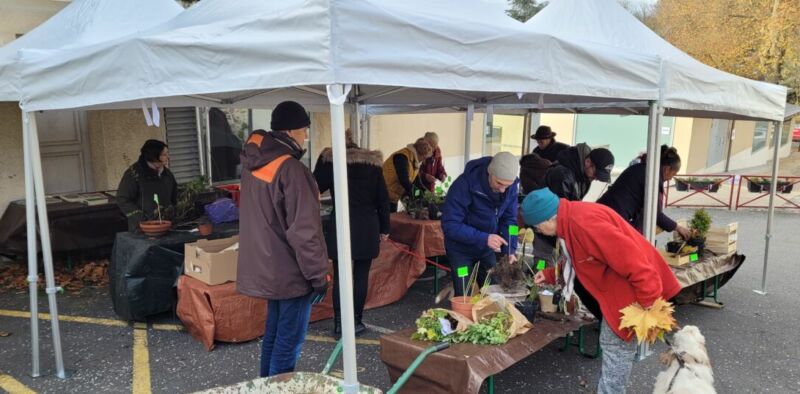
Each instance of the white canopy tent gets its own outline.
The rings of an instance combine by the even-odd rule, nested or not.
[[[35,125],[27,115],[30,111],[70,108],[132,108],[153,100],[160,106],[187,105],[214,105],[252,107],[271,106],[289,98],[308,105],[331,108],[336,200],[340,202],[336,215],[339,249],[346,391],[357,388],[350,265],[349,229],[346,176],[343,104],[424,104],[468,106],[496,103],[548,105],[653,102],[658,98],[658,59],[609,48],[597,48],[565,42],[549,35],[533,32],[499,12],[477,2],[411,0],[402,2],[390,0],[292,0],[283,2],[204,0],[165,24],[138,35],[66,51],[23,51],[22,103],[29,135],[36,136]],[[38,153],[31,157],[34,166],[39,161]]]
[[[87,0],[75,0],[55,15],[25,35],[0,48],[0,101],[20,101],[19,85],[13,82],[19,78],[18,51],[24,49],[59,49],[89,45],[113,38],[129,35],[162,23],[184,11],[174,0],[129,0],[121,1]],[[44,196],[40,161],[36,168],[31,167],[30,155],[32,151],[39,158],[38,135],[32,136],[25,129],[23,135],[24,142],[27,231],[31,325],[32,377],[40,377],[37,280],[38,276],[35,220],[37,207],[41,232],[46,284],[46,291],[48,295],[54,353],[56,361],[56,376],[66,378],[62,354],[56,297],[58,289],[54,279],[50,249],[47,213],[44,198],[34,203],[34,182],[38,193]]]
[[[533,31],[552,34],[570,42],[606,46],[634,53],[657,56],[661,58],[658,107],[655,112],[651,111],[648,139],[648,152],[657,152],[661,115],[731,119],[736,120],[766,120],[774,122],[775,138],[780,138],[781,123],[784,118],[787,91],[786,87],[747,79],[712,68],[698,61],[667,42],[634,17],[615,0],[554,0],[525,24]],[[655,235],[655,222],[658,172],[656,155],[650,154],[648,158],[648,176],[645,208],[645,235],[652,240]],[[774,203],[780,143],[776,143],[773,158],[772,187],[769,206],[761,293],[766,292],[766,272],[774,211]]]

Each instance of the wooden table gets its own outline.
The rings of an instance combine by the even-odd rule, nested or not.
[[[530,331],[512,339],[504,345],[486,345],[456,344],[447,349],[428,356],[404,385],[401,392],[412,393],[478,393],[483,381],[499,373],[543,348],[556,339],[561,338],[585,325],[593,323],[582,319],[572,318],[565,321],[537,320]],[[415,329],[409,328],[381,337],[381,359],[387,367],[391,379],[394,383],[404,371],[423,350],[433,345],[432,342],[415,341],[410,338]]]
[[[413,219],[404,213],[392,213],[390,217],[391,228],[390,237],[394,241],[408,245],[411,251],[416,254],[423,257],[432,257],[445,255],[444,237],[440,221],[436,220],[421,220]]]

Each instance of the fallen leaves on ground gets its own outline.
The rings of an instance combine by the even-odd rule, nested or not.
[[[650,344],[654,343],[656,339],[664,339],[664,333],[673,330],[677,323],[673,317],[674,308],[672,304],[659,297],[649,309],[644,309],[639,303],[634,303],[624,308],[620,311],[622,314],[620,329],[628,328],[633,330],[638,342],[641,343],[646,340]]]
[[[100,261],[92,261],[79,263],[70,270],[65,266],[62,265],[55,267],[55,284],[72,293],[77,293],[86,287],[98,288],[107,286],[109,281],[108,274],[108,260],[102,260]],[[28,269],[27,265],[20,262],[16,264],[10,264],[0,267],[0,292],[15,291],[23,291],[28,289],[28,284],[27,279],[28,273]],[[40,270],[37,282],[38,288],[44,289],[45,285],[44,273]]]
[[[10,332],[0,331],[0,337],[7,337],[11,335],[11,333]]]

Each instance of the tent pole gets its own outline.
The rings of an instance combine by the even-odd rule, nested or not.
[[[465,120],[465,144],[464,159],[463,168],[469,162],[471,153],[471,125],[474,115],[474,104],[470,103],[467,107],[467,110]]]
[[[522,148],[521,155],[523,156],[529,153],[529,143],[530,139],[529,138],[530,134],[532,113],[529,111],[524,114],[523,120],[523,127],[522,140],[521,144]]]
[[[205,152],[206,156],[206,161],[208,165],[207,169],[209,186],[213,185],[213,170],[212,153],[211,155],[212,147],[211,141],[210,114],[210,107],[204,107],[203,110],[205,128],[206,150]]]
[[[36,226],[35,201],[30,146],[29,123],[29,114],[23,110],[22,114],[23,136],[24,169],[25,183],[25,196],[27,239],[28,280],[29,286],[31,335],[32,364],[31,377],[40,377],[40,364],[39,360],[40,354],[39,340],[38,299],[38,259]]]
[[[197,140],[199,156],[199,160],[200,170],[201,176],[205,176],[206,172],[205,159],[203,152],[203,134],[202,132],[204,125],[202,121],[202,113],[201,115],[202,108],[198,107],[195,107],[196,117]]]
[[[484,157],[488,155],[493,155],[490,149],[487,153],[487,135],[493,135],[493,113],[494,107],[491,103],[485,106],[484,124],[483,131],[481,135],[481,156]]]
[[[345,393],[358,393],[359,385],[357,377],[353,293],[352,267],[350,235],[349,200],[347,177],[345,130],[344,100],[348,94],[340,84],[328,85],[328,93],[330,104],[332,141],[336,209],[335,213],[338,257],[339,282],[335,291],[339,291],[340,296],[344,373],[344,381],[341,387]]]
[[[648,133],[646,172],[644,214],[643,230],[644,236],[649,242],[654,243],[655,239],[655,214],[654,209],[656,206],[653,202],[658,200],[657,191],[657,183],[658,143],[658,107],[656,101],[650,101],[649,106]]]
[[[56,376],[62,379],[67,378],[64,368],[56,294],[61,288],[56,286],[54,276],[51,242],[44,188],[42,167],[36,118],[29,115],[29,125],[28,129],[29,139],[29,144],[34,183],[36,202],[36,207],[38,211],[38,217],[46,283],[46,292],[48,296],[54,352],[56,361]]]
[[[777,190],[777,181],[779,166],[779,154],[781,143],[781,138],[782,122],[773,122],[774,129],[773,136],[775,143],[773,154],[772,173],[771,179],[769,203],[766,232],[765,237],[765,247],[763,267],[761,286],[761,290],[755,290],[756,294],[767,295],[766,286],[767,270],[769,255],[770,243],[772,236],[772,230],[774,218],[775,201],[775,197]]]

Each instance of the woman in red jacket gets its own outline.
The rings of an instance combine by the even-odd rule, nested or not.
[[[602,311],[603,321],[601,325],[600,344],[603,351],[603,362],[597,393],[624,393],[637,347],[630,329],[619,329],[621,317],[620,310],[635,302],[648,309],[658,298],[670,299],[680,291],[680,285],[672,272],[657,250],[613,210],[599,204],[558,199],[549,189],[541,189],[527,195],[522,205],[522,213],[525,223],[532,226],[538,233],[557,237],[565,257],[563,296],[569,298],[573,291],[588,305],[594,303]],[[536,283],[556,283],[552,267],[537,274]],[[593,298],[588,303],[584,298]]]

